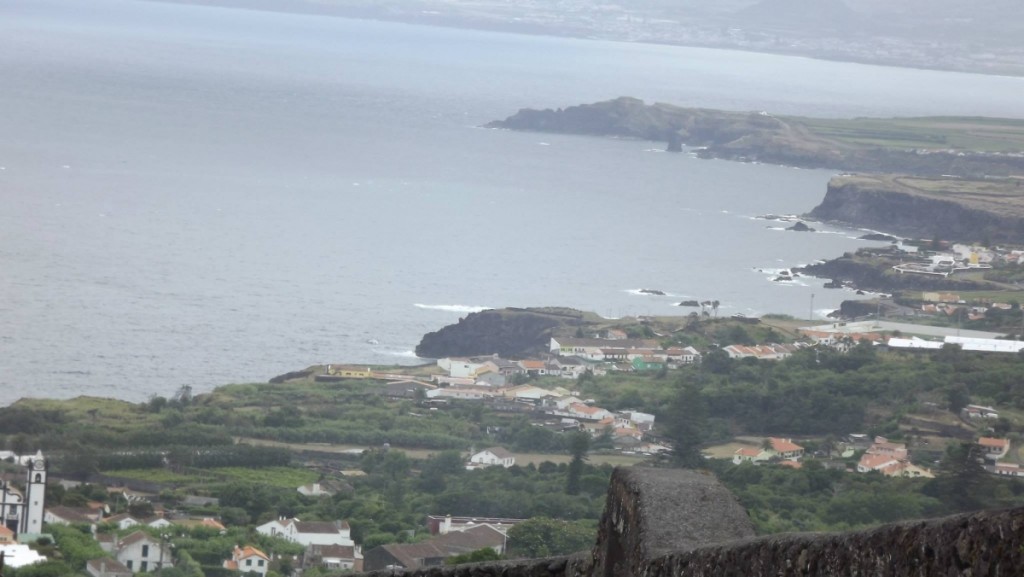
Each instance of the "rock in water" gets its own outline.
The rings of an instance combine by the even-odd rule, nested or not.
[[[804,232],[813,232],[816,230],[810,227],[808,227],[803,221],[798,221],[792,226],[785,229],[791,231]]]

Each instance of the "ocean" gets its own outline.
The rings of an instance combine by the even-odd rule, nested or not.
[[[816,116],[977,115],[1024,117],[1024,79],[881,67],[741,52],[521,35],[135,0],[7,0],[0,5],[0,406],[24,397],[106,396],[140,402],[190,384],[197,393],[230,382],[258,381],[316,363],[422,363],[412,352],[421,336],[484,307],[557,305],[595,311],[605,316],[687,314],[674,304],[690,298],[721,300],[720,313],[823,315],[852,293],[822,289],[822,280],[773,283],[774,272],[871,244],[854,238],[862,232],[823,225],[816,234],[786,232],[757,215],[807,212],[822,199],[831,172],[708,160],[664,152],[658,143],[512,132],[479,128],[525,107],[561,107],[626,95],[681,105]],[[667,296],[640,295],[641,288],[662,290]]]

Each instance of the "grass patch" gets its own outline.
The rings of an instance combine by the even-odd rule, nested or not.
[[[875,118],[831,119],[799,118],[814,134],[854,147],[882,147],[886,148],[947,149],[987,152],[1010,152],[1024,150],[1024,123],[1019,120],[972,117],[921,117],[887,119]]]
[[[295,488],[316,481],[319,477],[318,473],[304,469],[284,467],[277,467],[253,469],[234,467],[210,469],[213,473],[227,477],[234,481],[252,484],[261,484],[284,488]]]
[[[181,474],[165,469],[124,469],[126,470],[105,471],[102,474],[114,477],[132,479],[146,482],[157,483],[188,483],[202,480],[203,476]]]

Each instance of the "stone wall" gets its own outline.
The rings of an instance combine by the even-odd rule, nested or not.
[[[734,577],[772,576],[1011,577],[1024,575],[1024,508],[973,513],[938,519],[901,523],[858,532],[821,534],[790,534],[756,538],[747,514],[732,495],[712,475],[693,471],[634,468],[614,471],[594,550],[571,557],[423,569],[406,572],[381,571],[365,574],[377,577],[398,574],[414,577]]]

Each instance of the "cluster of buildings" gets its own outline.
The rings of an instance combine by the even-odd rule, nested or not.
[[[763,443],[761,447],[740,448],[735,451],[733,457],[733,463],[738,465],[744,463],[780,463],[792,466],[799,463],[806,449],[787,438],[768,437]]]
[[[403,570],[407,571],[444,565],[447,558],[489,548],[498,554],[504,554],[508,540],[507,533],[509,529],[524,520],[507,518],[481,518],[442,516],[431,515],[426,518],[427,527],[433,536],[429,539],[415,543],[382,545],[366,552],[364,567],[365,571],[388,570],[396,571]]]
[[[931,478],[935,476],[929,471],[911,463],[909,459],[909,453],[905,444],[892,442],[884,437],[877,436],[861,457],[856,467],[858,473],[867,473],[876,471],[886,476],[895,477],[920,477]]]
[[[43,524],[89,526],[99,546],[108,556],[87,561],[86,571],[94,577],[129,577],[135,574],[151,572],[173,566],[173,553],[169,538],[175,525],[191,528],[201,526],[223,533],[227,528],[213,518],[171,520],[159,515],[143,519],[127,514],[108,515],[102,503],[85,507],[45,506],[45,492],[49,464],[40,452],[32,457],[20,461],[27,467],[27,477],[22,491],[6,481],[0,482],[0,552],[7,567],[17,568],[47,560],[28,546],[41,537]],[[299,519],[279,519],[256,527],[256,532],[294,542],[304,546],[305,550],[300,559],[302,568],[319,567],[330,570],[362,570],[362,549],[352,540],[349,526],[345,521],[325,522],[304,522]],[[230,557],[223,561],[223,568],[265,577],[270,568],[271,557],[252,545],[235,546]],[[318,483],[299,487],[299,492],[317,491]]]
[[[897,272],[949,276],[957,272],[965,271],[991,269],[993,264],[1000,262],[1011,264],[1019,264],[1024,262],[1024,250],[1000,247],[986,247],[964,244],[953,244],[948,249],[936,251],[925,251],[916,245],[900,242],[895,245],[896,250],[917,260],[894,266]]]
[[[483,383],[442,385],[416,380],[389,381],[379,389],[380,393],[394,399],[418,399],[428,405],[442,405],[454,400],[483,402],[495,410],[528,414],[537,421],[536,425],[560,432],[575,430],[585,431],[596,437],[606,433],[610,435],[615,448],[640,452],[659,452],[668,448],[643,440],[654,429],[655,415],[634,410],[612,411],[594,405],[592,400],[582,399],[571,391],[562,387],[545,388],[527,384],[507,386],[490,386]]]
[[[920,312],[924,314],[952,318],[961,321],[975,321],[985,319],[991,311],[1001,311],[1006,312],[1012,310],[1012,303],[996,302],[989,303],[983,306],[968,306],[959,294],[947,292],[922,292],[921,299]]]
[[[848,437],[842,456],[846,458],[854,457],[857,450],[863,450],[855,469],[858,473],[876,472],[889,477],[933,478],[934,474],[929,470],[910,463],[910,454],[905,443],[893,442],[884,437],[877,436],[870,442],[866,435],[855,434]],[[788,439],[769,437],[758,447],[741,447],[734,452],[732,459],[734,464],[750,463],[757,464],[779,464],[798,468],[805,452],[804,448]],[[1011,444],[1010,439],[986,437],[981,437],[976,443],[986,470],[994,475],[1017,477],[1024,477],[1024,469],[1018,464],[999,462],[1010,453]],[[972,405],[966,411],[972,415],[990,408]]]

